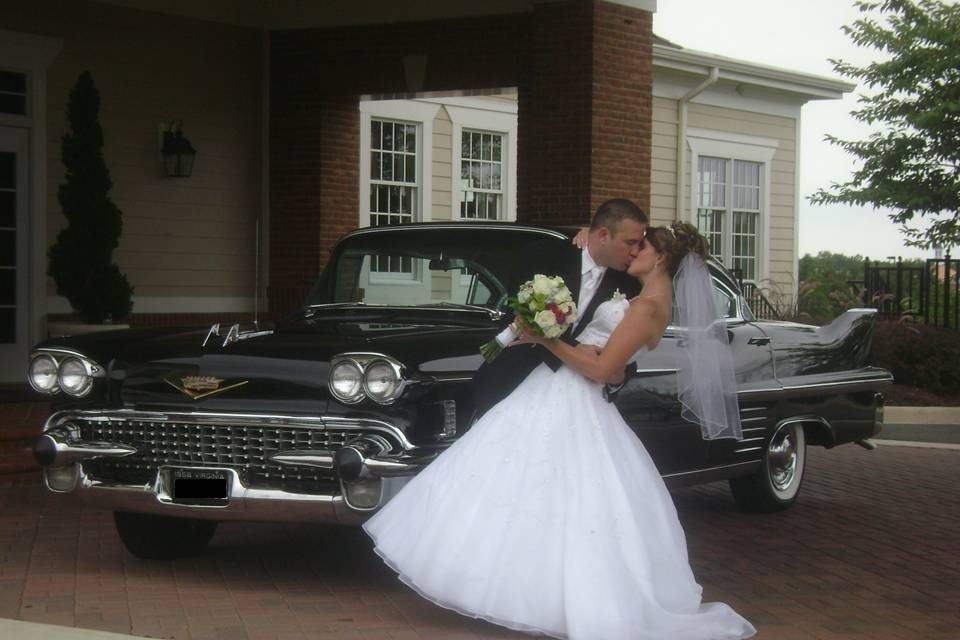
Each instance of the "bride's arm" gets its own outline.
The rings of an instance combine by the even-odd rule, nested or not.
[[[555,339],[547,339],[524,330],[521,342],[532,342],[542,344],[567,365],[589,378],[599,382],[621,379],[627,362],[641,347],[661,335],[666,326],[663,322],[658,320],[652,306],[644,303],[633,303],[611,336],[603,350],[598,354],[586,349],[581,349]]]

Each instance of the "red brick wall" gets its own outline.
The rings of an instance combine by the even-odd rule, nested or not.
[[[389,95],[396,98],[408,91],[402,59],[409,54],[427,56],[423,91],[501,88],[520,85],[524,68],[528,16],[508,16],[462,20],[275,32],[271,36],[271,231],[269,296],[272,310],[289,311],[299,305],[328,256],[330,248],[343,234],[357,226],[359,211],[359,95]]]
[[[521,221],[544,223],[579,223],[590,219],[592,83],[593,7],[591,2],[536,3],[531,38],[532,45],[530,82],[519,89],[518,152],[518,217]]]
[[[591,212],[603,202],[614,197],[630,197],[648,212],[650,205],[650,186],[652,110],[652,13],[604,2],[594,4],[592,153],[591,176]]]
[[[269,297],[273,311],[287,311],[299,305],[337,238],[357,225],[359,209],[359,95],[379,95],[397,98],[409,95],[402,61],[406,55],[426,56],[423,91],[436,92],[518,87],[519,97],[518,150],[518,218],[523,221],[554,223],[585,223],[602,200],[619,195],[633,198],[645,208],[649,206],[651,102],[651,14],[601,1],[536,2],[533,14],[415,23],[274,32],[271,36],[271,232]]]

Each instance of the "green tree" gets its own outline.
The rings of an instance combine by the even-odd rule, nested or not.
[[[883,127],[865,140],[851,141],[828,135],[827,140],[848,152],[861,162],[849,181],[818,190],[810,199],[814,204],[869,204],[893,210],[890,218],[900,224],[909,245],[925,247],[960,244],[958,208],[960,201],[960,4],[938,0],[885,0],[855,3],[864,16],[843,29],[857,46],[877,48],[885,58],[862,67],[831,58],[836,72],[865,84],[872,92],[859,98],[860,107],[851,113],[858,121]],[[929,216],[929,225],[925,230],[910,226],[912,220]]]
[[[861,255],[849,256],[827,252],[819,252],[816,256],[804,255],[799,261],[799,280],[798,311],[813,321],[819,323],[826,323],[850,308],[856,306],[860,303],[849,281],[862,281],[864,276],[864,259]]]
[[[58,293],[65,296],[84,322],[100,323],[107,319],[124,321],[132,309],[132,288],[126,277],[112,260],[113,250],[117,247],[122,229],[122,213],[108,195],[113,185],[102,152],[104,138],[99,119],[100,97],[90,73],[85,70],[70,93],[67,111],[70,131],[62,137],[61,151],[65,172],[65,181],[58,189],[58,198],[68,224],[58,235],[56,241],[49,251],[49,275],[54,279]]]

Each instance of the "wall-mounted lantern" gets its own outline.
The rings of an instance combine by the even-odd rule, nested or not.
[[[161,152],[165,174],[170,177],[191,177],[196,151],[192,146],[190,142],[182,133],[182,121],[174,125],[172,121],[165,132],[164,130]]]

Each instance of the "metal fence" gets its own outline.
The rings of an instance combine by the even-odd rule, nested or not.
[[[922,265],[906,264],[898,257],[895,265],[872,263],[866,259],[864,266],[864,278],[862,282],[851,282],[852,285],[862,287],[860,294],[863,304],[877,309],[881,319],[896,319],[909,318],[916,321],[955,330],[960,329],[960,259],[952,259],[948,253],[944,258],[926,259]]]

